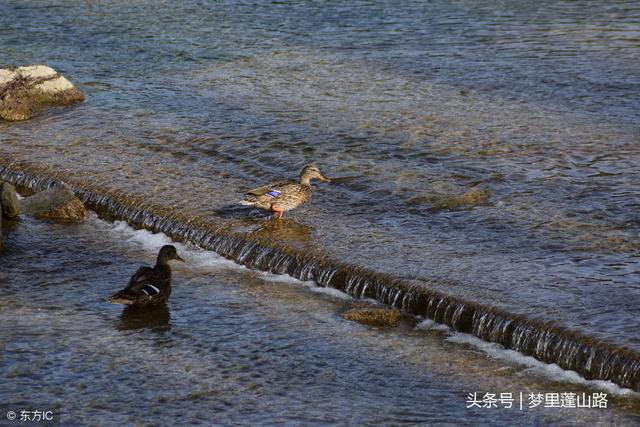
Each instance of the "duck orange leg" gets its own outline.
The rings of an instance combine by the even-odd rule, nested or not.
[[[272,205],[271,208],[271,209],[274,213],[276,218],[282,218],[284,213],[284,210],[280,207],[276,205]]]

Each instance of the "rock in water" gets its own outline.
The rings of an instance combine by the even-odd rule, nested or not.
[[[476,188],[472,188],[461,196],[442,199],[434,205],[434,209],[438,210],[445,209],[456,209],[481,205],[489,203],[490,193],[486,190]]]
[[[400,320],[401,316],[400,310],[382,307],[363,306],[350,309],[340,314],[345,319],[373,326],[396,326]]]
[[[459,196],[452,196],[445,193],[443,194],[434,193],[424,194],[413,197],[408,200],[408,204],[417,205],[427,203],[432,205],[432,209],[436,211],[449,209],[450,210],[469,208],[476,206],[488,204],[490,197],[490,191],[474,187],[463,194]]]
[[[35,194],[28,198],[22,200],[22,210],[27,214],[42,219],[51,219],[68,222],[78,222],[84,220],[86,216],[86,209],[82,202],[68,189],[62,186],[58,186]]]
[[[2,212],[4,218],[9,219],[17,219],[19,215],[20,211],[20,207],[15,188],[14,186],[6,182],[0,182],[0,209]]]
[[[32,65],[7,69],[0,69],[0,118],[11,121],[24,120],[33,117],[41,106],[48,105],[68,105],[84,100],[84,94],[64,77],[60,75],[53,69],[45,65]]]

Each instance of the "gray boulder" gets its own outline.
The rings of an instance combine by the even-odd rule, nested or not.
[[[21,201],[21,206],[24,213],[37,218],[44,219],[51,219],[66,222],[80,222],[86,218],[87,212],[83,203],[75,196],[73,192],[66,188],[61,186],[57,186],[35,194]]]

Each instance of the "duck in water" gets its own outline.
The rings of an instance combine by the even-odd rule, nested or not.
[[[131,278],[125,288],[107,298],[107,301],[116,304],[123,304],[139,306],[156,305],[167,301],[171,292],[171,269],[168,263],[171,260],[184,261],[177,253],[176,247],[170,245],[165,245],[160,250],[158,254],[156,263],[153,268],[146,266],[140,267],[137,271]]]
[[[310,181],[317,178],[322,181],[331,182],[331,180],[322,174],[316,166],[312,165],[307,165],[302,169],[298,181],[285,181],[269,184],[249,191],[245,194],[245,198],[240,203],[243,205],[256,207],[265,210],[273,212],[276,218],[282,218],[284,213],[310,201],[312,193]]]

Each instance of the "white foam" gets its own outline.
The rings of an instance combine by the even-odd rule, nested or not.
[[[581,376],[577,372],[563,369],[556,364],[548,364],[540,361],[530,356],[527,356],[514,350],[506,349],[501,345],[482,340],[472,335],[463,333],[453,332],[451,336],[447,338],[447,341],[463,344],[472,345],[492,357],[507,362],[528,367],[524,372],[536,375],[540,375],[557,382],[566,382],[584,385],[593,388],[603,390],[615,395],[632,396],[640,398],[640,393],[635,392],[631,389],[623,388],[612,382],[600,380],[588,380]]]
[[[172,241],[170,237],[163,233],[155,233],[142,229],[138,230],[131,227],[124,221],[117,221],[111,223],[100,220],[97,216],[92,214],[91,218],[101,228],[106,228],[117,235],[122,239],[132,243],[155,255],[159,247],[168,244],[176,246],[179,254],[190,268],[195,268],[207,271],[214,271],[223,268],[241,270],[249,270],[245,267],[219,255],[214,252]],[[313,292],[331,296],[340,299],[351,299],[350,296],[336,289],[320,287],[313,281],[302,281],[286,274],[275,274],[268,272],[256,271],[256,277],[268,282],[283,283],[306,286]]]
[[[258,277],[265,281],[291,284],[302,285],[308,288],[313,292],[331,296],[335,298],[348,300],[353,298],[338,289],[318,286],[315,281],[302,281],[286,274],[275,274],[268,272],[259,272]]]
[[[337,289],[328,287],[323,287],[317,286],[314,282],[310,282],[313,284],[308,287],[313,292],[321,294],[328,295],[334,298],[345,300],[350,300],[354,298],[345,293]],[[309,282],[304,282],[307,283]]]
[[[177,247],[182,246],[171,241],[171,239],[166,235],[162,233],[153,233],[145,229],[136,230],[132,228],[124,221],[114,221],[114,231],[123,235],[130,242],[136,243],[140,245],[145,249],[151,249],[156,250],[160,247],[167,244],[173,244]]]
[[[295,284],[303,284],[307,282],[305,282],[293,277],[286,274],[276,274],[268,272],[261,272],[263,271],[257,273],[257,276],[261,279],[265,281],[272,282],[284,283]],[[315,282],[310,282],[313,283]]]
[[[415,329],[420,330],[425,330],[446,331],[450,331],[450,328],[446,325],[438,323],[430,319],[424,319],[415,326]]]
[[[97,221],[99,226],[105,227],[125,240],[139,246],[143,249],[155,255],[160,247],[167,244],[171,244],[175,246],[181,256],[190,267],[207,270],[216,270],[220,268],[231,268],[244,269],[244,267],[224,258],[214,252],[172,241],[170,237],[163,233],[153,233],[147,230],[142,229],[138,230],[131,227],[124,221],[116,221],[112,224],[101,220],[96,217],[94,221]]]
[[[95,213],[91,212],[89,217],[97,227],[107,230],[118,235],[120,239],[125,240],[139,246],[155,256],[159,247],[168,244],[174,245],[181,257],[185,259],[187,266],[207,271],[213,271],[225,268],[248,271],[248,268],[225,258],[212,251],[205,250],[195,246],[172,241],[170,237],[163,233],[153,233],[147,230],[131,228],[125,221],[118,220],[112,223],[99,219]],[[337,289],[318,286],[315,281],[303,281],[286,274],[277,274],[261,271],[255,271],[256,277],[268,282],[292,284],[305,286],[313,292],[330,296],[337,299],[348,300],[353,299],[349,295]]]

